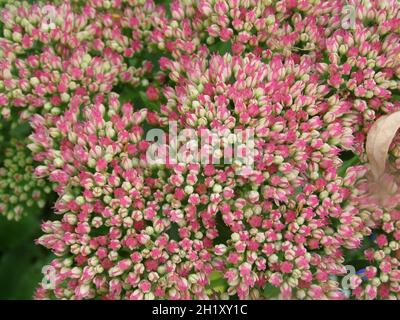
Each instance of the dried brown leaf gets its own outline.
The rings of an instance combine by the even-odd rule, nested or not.
[[[370,167],[375,179],[379,179],[385,171],[386,163],[388,157],[388,153],[390,145],[395,137],[396,133],[400,127],[400,110],[389,115],[382,116],[373,124],[368,133],[366,144],[366,151],[370,165]]]

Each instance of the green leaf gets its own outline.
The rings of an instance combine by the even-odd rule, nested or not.
[[[354,157],[348,160],[344,161],[341,167],[339,168],[338,173],[339,176],[344,177],[346,172],[348,168],[357,164],[360,162],[359,158],[356,154]]]
[[[219,271],[213,271],[210,275],[210,282],[209,289],[210,289],[214,292],[218,292],[222,293],[226,292],[227,288],[228,288],[228,284],[226,280],[223,276],[223,273]]]
[[[279,288],[276,287],[270,284],[268,284],[264,287],[263,294],[266,299],[272,299],[277,298],[280,292]]]
[[[19,247],[20,248],[5,253],[0,259],[0,299],[32,299],[39,282],[42,279],[43,275],[41,271],[44,265],[48,264],[51,258],[48,253],[44,253],[41,247],[35,245],[31,242]]]
[[[223,55],[226,53],[230,53],[232,48],[231,48],[232,46],[230,41],[226,41],[228,42],[218,42],[210,46],[209,47],[210,51],[213,52],[217,52],[221,55]]]
[[[232,232],[230,228],[227,226],[223,220],[222,216],[220,212],[218,212],[216,216],[216,220],[218,233],[218,237],[215,240],[215,244],[225,244],[231,237]]]
[[[40,222],[37,216],[31,213],[27,213],[20,221],[11,221],[7,220],[4,216],[0,216],[0,250],[3,251],[9,250],[14,248],[25,242],[33,241],[35,235],[39,234],[40,230]]]
[[[219,271],[215,271],[211,272],[210,276],[210,280],[211,282],[214,281],[218,280],[223,277],[223,273]]]

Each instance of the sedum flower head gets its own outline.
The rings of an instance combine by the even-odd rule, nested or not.
[[[8,219],[20,220],[27,212],[38,211],[45,207],[47,195],[51,192],[51,188],[47,182],[43,179],[37,178],[34,174],[34,170],[35,164],[30,153],[26,146],[27,140],[19,141],[13,137],[3,148],[2,164],[0,170],[0,213]]]

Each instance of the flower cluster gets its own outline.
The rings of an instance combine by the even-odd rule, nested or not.
[[[48,221],[41,226],[45,234],[37,242],[52,250],[59,258],[52,262],[52,266],[57,270],[56,289],[50,292],[40,289],[37,296],[46,297],[52,294],[57,298],[74,298],[78,299],[100,297],[107,299],[125,298],[130,299],[153,298],[185,299],[195,297],[206,298],[207,275],[213,270],[210,261],[212,256],[207,249],[210,244],[204,240],[201,231],[191,235],[192,224],[201,225],[193,214],[191,219],[187,219],[177,200],[169,194],[173,190],[165,171],[154,171],[146,165],[145,152],[149,143],[143,140],[143,131],[141,124],[146,118],[146,109],[135,111],[130,103],[120,104],[116,94],[111,94],[103,100],[83,110],[83,120],[77,119],[80,104],[74,104],[64,116],[48,121],[37,115],[32,121],[35,131],[32,139],[36,142],[29,147],[35,151],[35,157],[46,164],[36,168],[37,175],[48,174],[50,180],[56,183],[59,198],[55,206],[56,212],[63,215],[61,221]],[[174,234],[174,230],[179,230],[179,234]]]
[[[0,169],[0,214],[4,215],[8,219],[13,219],[18,220],[29,211],[38,210],[44,207],[46,203],[46,195],[50,193],[51,189],[48,183],[43,179],[35,177],[34,172],[35,165],[31,155],[26,147],[27,141],[19,141],[13,138],[7,144],[2,146],[4,149],[2,156],[2,165]]]
[[[353,111],[349,116],[349,120],[354,121],[354,128],[357,145],[355,149],[357,153],[362,153],[366,134],[372,121],[381,115],[399,110],[399,104],[397,99],[393,99],[393,95],[397,95],[399,87],[398,78],[400,74],[400,58],[399,7],[397,1],[386,1],[382,2],[376,1],[351,1],[352,8],[356,8],[354,22],[350,29],[338,29],[325,39],[326,49],[325,54],[325,60],[317,64],[317,69],[320,74],[327,79],[327,83],[333,91],[337,92],[351,102]]]
[[[400,165],[397,138],[390,148],[390,175],[385,176],[384,189],[370,178],[365,148],[366,136],[372,123],[381,116],[399,110],[400,68],[400,4],[396,1],[332,0],[328,1],[176,0],[160,5],[150,0],[91,0],[87,1],[60,1],[53,5],[35,4],[7,5],[0,15],[2,34],[0,41],[0,117],[3,122],[21,123],[29,121],[31,132],[28,145],[11,140],[1,169],[0,210],[8,216],[21,216],[28,205],[42,206],[51,182],[57,195],[53,216],[42,224],[43,234],[36,242],[51,250],[56,257],[48,267],[53,270],[51,279],[46,276],[36,293],[36,298],[77,299],[264,299],[398,299],[400,295],[400,202],[396,172]],[[353,256],[359,257],[357,274],[349,276],[350,291],[343,287],[347,265],[355,264]],[[151,130],[165,131],[160,141],[149,140]],[[179,146],[185,155],[174,159],[169,151]],[[155,145],[158,158],[154,162],[148,157]],[[170,123],[181,136],[176,142]],[[228,159],[224,156],[235,152],[241,156]],[[37,163],[33,176],[32,160]]]
[[[340,16],[343,5],[342,1],[254,1],[223,1],[208,0],[194,1],[174,1],[170,4],[171,17],[166,26],[163,20],[158,20],[151,39],[159,43],[159,47],[164,48],[176,55],[182,52],[188,54],[192,53],[203,43],[216,48],[229,48],[235,55],[251,51],[266,57],[277,53],[287,56],[296,52],[306,52],[315,58],[318,54],[315,49],[324,48],[326,38],[340,23]]]
[[[10,5],[1,13],[0,17],[4,25],[4,38],[0,38],[0,112],[3,118],[8,118],[12,112],[22,113],[20,118],[27,119],[35,112],[58,114],[64,110],[65,106],[73,96],[84,96],[89,102],[97,92],[109,92],[121,82],[134,86],[149,85],[145,75],[151,78],[150,74],[153,68],[152,62],[145,59],[138,59],[145,45],[152,14],[157,17],[157,12],[153,12],[154,6],[153,1],[148,1],[132,10],[128,7],[115,7],[115,13],[101,11],[101,3],[95,2],[90,6],[86,6],[79,12],[74,12],[68,1],[59,6],[47,5],[16,6]],[[44,111],[36,111],[39,107]]]
[[[201,180],[193,177],[189,172],[179,179],[190,185],[180,184],[173,194],[180,200],[187,198],[189,203],[204,206],[200,199],[210,197],[206,215],[211,215],[214,221],[222,220],[231,234],[226,243],[215,243],[214,253],[220,258],[216,260],[228,282],[230,295],[237,294],[240,298],[259,297],[261,288],[267,283],[279,288],[282,298],[341,298],[337,283],[328,281],[330,275],[343,273],[343,248],[358,248],[365,230],[364,223],[354,213],[345,211],[340,207],[350,194],[349,187],[337,173],[341,163],[339,152],[352,147],[352,131],[341,118],[351,107],[346,101],[340,101],[338,96],[327,97],[329,91],[326,85],[322,86],[310,60],[301,58],[297,63],[292,58],[274,57],[267,65],[255,56],[246,54],[245,58],[215,55],[208,59],[206,50],[204,56],[198,55],[172,62],[165,59],[161,66],[169,71],[169,78],[178,83],[174,88],[168,87],[163,90],[168,103],[161,105],[161,114],[178,121],[184,127],[206,128],[218,130],[234,128],[252,128],[255,133],[254,170],[245,177],[235,175],[235,171],[230,165],[220,169],[210,164],[204,167]],[[191,191],[189,196],[180,195],[182,189]],[[214,239],[219,237],[219,231],[216,223]],[[162,116],[159,122],[166,123]]]
[[[364,240],[362,256],[363,263],[363,267],[358,274],[354,275],[350,278],[350,288],[355,297],[360,299],[398,299],[400,286],[400,212],[398,208],[400,199],[398,193],[398,181],[391,175],[387,174],[383,179],[384,184],[371,183],[371,179],[368,179],[369,171],[367,166],[355,166],[348,169],[349,181],[354,185],[347,209],[360,216],[368,227],[373,230],[369,237]]]
[[[98,92],[107,92],[111,90],[117,76],[121,71],[121,60],[119,56],[115,56],[112,52],[105,50],[103,57],[93,57],[88,54],[88,50],[81,47],[74,52],[68,60],[64,60],[49,49],[38,55],[31,55],[24,59],[17,58],[12,63],[8,58],[2,61],[3,92],[0,97],[2,101],[1,113],[4,118],[8,119],[14,110],[20,111],[20,119],[28,119],[34,113],[43,113],[60,114],[66,107],[71,98],[75,96],[81,96],[89,102]],[[19,77],[12,77],[15,73]]]

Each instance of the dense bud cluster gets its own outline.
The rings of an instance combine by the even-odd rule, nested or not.
[[[35,176],[34,171],[35,164],[29,151],[26,147],[27,141],[19,141],[13,139],[5,146],[3,145],[2,165],[0,169],[0,213],[8,219],[12,219],[19,220],[25,214],[34,210],[42,209],[46,202],[46,194],[50,193],[51,189],[49,185],[46,181]]]
[[[400,68],[400,4],[396,1],[331,1],[174,0],[162,5],[149,0],[91,0],[87,1],[58,1],[53,4],[9,4],[0,12],[0,115],[2,123],[30,123],[29,143],[10,140],[0,171],[0,211],[10,218],[19,218],[29,206],[43,207],[50,183],[57,195],[53,214],[42,225],[43,235],[36,241],[57,256],[50,264],[52,279],[45,276],[36,293],[37,298],[80,299],[398,299],[400,295],[400,224],[397,170],[400,166],[398,136],[390,146],[388,171],[383,178],[385,188],[372,178],[365,149],[366,137],[373,122],[382,116],[399,110]],[[357,274],[345,275],[354,255],[359,257]],[[148,138],[161,131],[165,133],[158,141]],[[177,156],[170,152],[176,147],[183,152]],[[224,157],[235,152],[236,158]]]

